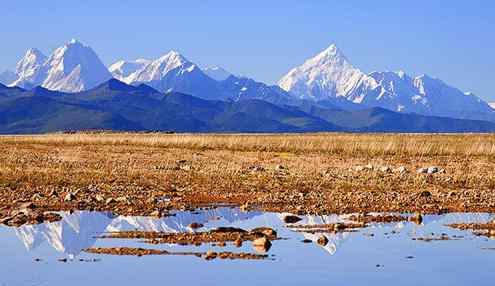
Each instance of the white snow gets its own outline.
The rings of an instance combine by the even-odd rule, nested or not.
[[[369,74],[365,74],[358,69],[352,66],[346,57],[335,45],[331,46],[319,54],[305,62],[300,66],[293,69],[278,82],[279,86],[297,98],[318,100],[341,97],[358,104],[381,107],[402,112],[413,112],[421,114],[465,118],[474,118],[481,119],[490,117],[494,118],[495,114],[488,104],[471,93],[465,93],[444,83],[440,80],[424,75],[413,77],[408,76],[405,71],[391,72],[373,72]]]
[[[73,39],[63,46],[58,48],[47,58],[42,53],[35,49],[30,49],[17,65],[16,73],[19,78],[10,85],[29,88],[40,85],[45,88],[67,92],[76,92],[92,88],[112,77],[106,68],[92,49]]]
[[[222,68],[217,66],[212,66],[214,67],[207,67],[202,69],[205,74],[217,81],[221,81],[226,80],[229,76],[233,75],[231,73]]]

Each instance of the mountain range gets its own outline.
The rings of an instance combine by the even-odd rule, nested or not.
[[[48,56],[35,49],[29,49],[18,63],[15,72],[0,73],[0,102],[0,133],[34,133],[73,129],[164,130],[198,132],[297,132],[320,131],[427,132],[492,132],[495,119],[495,111],[489,104],[472,94],[463,92],[427,75],[412,77],[403,72],[374,72],[366,74],[354,67],[340,50],[334,45],[290,71],[275,85],[268,85],[249,78],[236,76],[219,67],[201,68],[176,51],[171,51],[156,59],[119,60],[107,68],[92,49],[76,40],[71,40]]]
[[[495,131],[495,123],[484,121],[447,118],[395,112],[377,107],[350,111],[336,108],[324,108],[309,101],[301,102],[300,106],[276,104],[258,99],[245,99],[236,101],[209,100],[177,92],[163,93],[144,84],[136,86],[127,84],[115,79],[111,79],[92,89],[75,93],[68,93],[49,90],[39,86],[30,90],[14,87],[0,86],[0,133],[5,134],[38,133],[75,130],[104,129],[127,131],[219,132],[306,132],[329,131],[374,132],[490,132]]]

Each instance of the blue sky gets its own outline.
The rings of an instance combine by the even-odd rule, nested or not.
[[[179,51],[192,61],[202,65],[219,65],[235,73],[249,76],[268,83],[274,83],[291,68],[333,43],[337,44],[353,64],[366,72],[377,70],[404,70],[412,75],[424,73],[437,77],[465,91],[472,91],[484,99],[495,100],[495,92],[492,88],[495,78],[495,2],[476,0],[465,1],[451,0],[379,1],[352,0],[332,1],[315,0],[257,1],[189,0],[171,1],[88,0],[82,1],[40,0],[18,0],[2,2],[0,70],[11,69],[28,48],[37,47],[46,54],[74,37],[92,47],[107,65],[120,58],[156,57],[172,49]]]

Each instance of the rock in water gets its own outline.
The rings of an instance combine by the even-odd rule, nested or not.
[[[265,253],[270,249],[271,245],[271,244],[270,240],[265,237],[255,239],[252,243],[253,247],[256,251],[261,253]]]
[[[296,223],[302,220],[300,217],[292,215],[288,215],[284,217],[284,222],[287,223]]]
[[[322,246],[326,246],[327,245],[329,241],[327,237],[323,235],[322,235],[318,238],[317,243]]]

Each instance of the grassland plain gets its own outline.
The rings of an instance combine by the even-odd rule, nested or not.
[[[0,136],[0,223],[16,225],[28,222],[39,222],[54,218],[43,215],[48,211],[67,210],[108,210],[118,214],[163,216],[175,209],[187,209],[218,204],[238,205],[245,209],[256,209],[304,214],[318,214],[386,211],[432,213],[452,212],[495,211],[495,135],[483,134],[359,134],[333,133],[305,134],[211,134],[101,133],[52,134],[31,136]],[[432,174],[417,173],[418,168],[434,166],[443,171]]]

